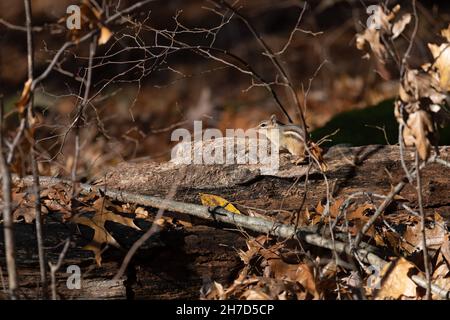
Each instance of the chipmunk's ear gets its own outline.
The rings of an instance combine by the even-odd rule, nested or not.
[[[278,121],[278,120],[275,114],[272,114],[270,120],[272,124],[276,124]]]

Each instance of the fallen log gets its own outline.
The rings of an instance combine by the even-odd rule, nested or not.
[[[123,250],[106,250],[102,267],[96,267],[90,252],[82,250],[76,245],[69,250],[57,279],[60,298],[198,298],[202,284],[212,280],[226,284],[230,282],[241,266],[236,250],[245,247],[245,239],[240,232],[232,232],[220,229],[218,223],[207,223],[193,220],[193,226],[182,231],[176,230],[160,234],[148,244],[141,248],[129,268],[126,277],[118,281],[111,281],[127,248],[140,236],[139,232],[113,226],[115,236],[123,246]],[[262,175],[257,165],[204,166],[190,165],[183,180],[177,182],[177,175],[182,166],[171,163],[124,163],[106,173],[103,178],[95,181],[94,188],[100,188],[108,192],[113,189],[116,194],[108,194],[119,200],[131,201],[125,194],[138,193],[145,196],[153,196],[152,200],[162,199],[159,203],[143,203],[151,207],[162,207],[170,211],[181,212],[162,200],[168,194],[171,184],[178,183],[174,199],[185,203],[199,203],[198,192],[217,194],[237,204],[238,208],[259,208],[265,214],[280,221],[287,220],[283,215],[300,208],[315,207],[324,197],[326,189],[322,174],[314,167],[308,172],[307,166],[293,166],[282,160],[279,172],[273,175]],[[326,174],[332,186],[333,197],[350,195],[359,192],[387,194],[393,186],[404,178],[398,148],[393,146],[370,146],[347,149],[336,149],[325,156],[329,168]],[[19,271],[23,296],[35,296],[38,279],[37,257],[34,242],[33,226],[17,222],[16,231]],[[441,173],[448,170],[440,164],[431,163],[422,171],[425,210],[430,212],[438,208],[443,215],[448,217],[450,202],[448,195],[450,177]],[[71,235],[77,244],[85,240],[70,227],[63,224],[56,219],[46,224],[46,246],[50,261],[57,261],[62,241]],[[80,266],[84,275],[82,289],[73,290],[67,287],[68,274],[62,273],[71,265]],[[415,190],[406,184],[399,195],[413,208],[416,204]],[[218,209],[215,215],[205,209],[203,218],[214,217],[218,222],[225,213]],[[440,159],[449,159],[448,147],[441,147]],[[51,178],[43,178],[42,185],[49,186],[60,181]],[[408,166],[413,163],[412,152],[406,153],[405,161]],[[403,210],[401,206],[393,206],[388,209],[392,212]],[[307,189],[302,182],[307,176],[308,180]],[[186,213],[193,209],[187,204]],[[311,241],[318,241],[312,233]],[[3,260],[3,243],[0,251]],[[243,227],[253,227],[251,222]],[[278,231],[284,228],[270,228]]]

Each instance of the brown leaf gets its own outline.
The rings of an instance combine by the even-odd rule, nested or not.
[[[445,38],[446,38],[447,41],[450,42],[450,23],[446,29],[442,29],[441,31],[441,35]]]
[[[387,58],[387,51],[385,47],[381,42],[380,33],[378,30],[367,28],[362,34],[358,33],[356,36],[356,47],[360,50],[364,50],[366,42],[370,47],[371,51],[374,52],[378,59],[384,62]]]
[[[97,265],[101,266],[102,257],[101,257],[103,245],[107,244],[119,248],[120,246],[117,242],[112,236],[105,228],[104,224],[106,220],[103,221],[102,214],[94,216],[92,219],[86,217],[80,216],[76,216],[72,218],[73,222],[87,226],[94,230],[94,234],[93,238],[89,244],[83,247],[84,250],[88,250],[94,252],[95,258]]]
[[[323,149],[318,146],[318,145],[311,141],[309,147],[310,151],[314,157],[319,163],[321,170],[325,172],[328,168],[326,163],[323,157]]]
[[[450,274],[449,265],[444,261],[440,261],[442,262],[438,263],[434,270],[432,277],[432,283],[438,286],[442,289],[449,291],[450,291]],[[441,297],[434,294],[433,293],[432,299],[435,300],[441,299]]]
[[[96,211],[93,217],[91,218],[79,215],[72,218],[73,222],[87,226],[94,230],[94,235],[92,241],[82,249],[93,251],[94,253],[96,262],[100,267],[102,258],[101,257],[104,244],[120,248],[120,246],[110,233],[105,229],[105,221],[112,221],[139,230],[141,229],[134,224],[133,219],[124,217],[116,214],[106,209],[106,206],[109,200],[103,198],[99,198],[94,202],[93,207]]]
[[[405,73],[399,91],[399,95],[401,100],[406,103],[416,103],[410,106],[407,106],[409,112],[416,111],[420,107],[417,103],[422,98],[429,98],[434,104],[440,104],[445,101],[446,95],[442,93],[439,83],[439,80],[427,71],[412,69],[408,69]]]
[[[223,300],[227,299],[227,296],[223,287],[221,284],[215,281],[213,281],[208,291],[204,297],[204,299],[209,300]]]
[[[12,193],[13,209],[16,208],[13,212],[13,219],[16,220],[23,218],[27,224],[31,224],[35,220],[34,199],[35,199],[33,195],[28,193],[19,191],[15,188]]]
[[[420,223],[411,226],[407,226],[405,233],[404,232],[403,237],[406,241],[401,244],[403,249],[410,253],[423,250],[421,227]],[[446,231],[441,225],[435,224],[433,228],[426,228],[425,231],[426,240],[427,244],[427,248],[434,250],[441,248],[445,241]]]
[[[247,251],[239,250],[238,254],[241,259],[245,265],[249,265],[251,260],[261,249],[266,240],[266,236],[261,236],[257,238],[250,238],[250,239],[246,241],[246,244],[248,249]]]
[[[313,271],[307,264],[299,264],[296,270],[296,277],[292,280],[294,280],[300,283],[307,291],[309,293],[315,298],[313,299],[318,299],[320,298],[320,294],[316,285],[316,283]]]
[[[394,23],[394,24],[391,31],[392,31],[392,40],[396,39],[404,30],[407,25],[411,22],[412,15],[409,13],[402,15],[401,19]]]
[[[336,218],[340,213],[340,208],[343,203],[345,200],[344,198],[340,198],[338,199],[337,199],[329,205],[329,214],[332,218]],[[326,209],[324,205],[323,206],[320,200],[316,207],[315,211],[321,215],[325,214],[325,209]]]
[[[334,278],[338,270],[336,263],[337,262],[333,259],[334,260],[330,260],[326,265],[321,268],[321,271],[320,278],[327,279],[329,279]]]
[[[444,240],[441,246],[440,250],[443,256],[449,265],[450,265],[450,235],[447,233],[444,238]]]
[[[147,219],[149,216],[149,214],[147,210],[146,210],[142,207],[137,207],[134,213],[135,213],[137,219],[138,218],[143,219]]]
[[[403,134],[403,138],[406,146],[415,146],[418,152],[421,159],[424,160],[428,159],[431,149],[431,142],[428,136],[434,132],[434,128],[431,116],[430,114],[423,110],[419,110],[415,112],[408,115],[407,125],[404,127]]]
[[[244,297],[248,300],[272,300],[270,296],[260,290],[255,290],[251,289],[251,290],[246,291],[244,295],[242,296]]]
[[[407,23],[408,18],[404,16],[393,27],[390,21],[394,19],[396,14],[400,9],[400,5],[396,5],[391,11],[383,9],[381,6],[377,6],[376,10],[372,13],[371,18],[377,23],[371,23],[365,31],[356,35],[356,47],[360,50],[364,50],[365,44],[367,43],[372,51],[381,62],[385,62],[388,57],[387,50],[381,40],[382,37],[392,33],[397,37],[403,30]]]
[[[439,80],[440,86],[443,90],[448,91],[450,90],[450,43],[444,43],[439,46],[434,44],[427,44],[435,60],[434,64],[437,69],[439,76]]]
[[[381,288],[375,292],[375,299],[399,299],[404,297],[409,298],[416,298],[417,294],[417,285],[410,279],[409,275],[415,270],[417,270],[415,266],[404,258],[399,258],[385,265],[381,271]]]
[[[101,32],[100,36],[98,40],[98,45],[103,45],[107,43],[111,37],[112,36],[112,32],[106,27],[102,26],[104,27],[101,27]]]
[[[19,100],[16,104],[16,106],[18,110],[21,115],[24,113],[26,106],[29,102],[30,98],[31,88],[32,83],[32,79],[28,79],[25,83],[22,91],[21,96]]]
[[[357,219],[361,219],[367,221],[368,219],[367,215],[365,214],[369,211],[373,211],[376,209],[374,205],[373,204],[365,203],[365,204],[358,206],[356,209],[349,213],[347,213],[347,219],[350,220]]]

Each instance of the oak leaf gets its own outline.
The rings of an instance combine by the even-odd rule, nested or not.
[[[391,299],[412,298],[416,298],[417,294],[417,285],[410,279],[410,275],[417,269],[412,263],[403,258],[399,258],[385,265],[381,271],[381,288],[375,292],[375,299]]]
[[[85,250],[89,250],[94,253],[96,262],[100,267],[102,259],[101,255],[105,245],[111,245],[120,249],[119,243],[114,238],[106,229],[105,225],[106,221],[112,221],[138,230],[142,230],[134,224],[133,219],[121,216],[110,211],[106,207],[107,199],[103,198],[99,198],[94,202],[93,207],[95,210],[95,215],[91,218],[80,215],[74,216],[71,220],[75,223],[84,225],[93,229],[94,231],[94,236],[90,243],[82,248]]]

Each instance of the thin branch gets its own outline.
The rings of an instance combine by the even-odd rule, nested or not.
[[[55,66],[58,62],[62,54],[69,48],[84,42],[90,39],[95,35],[98,34],[99,30],[95,29],[75,41],[68,41],[64,43],[56,53],[51,61],[45,70],[37,77],[33,81],[31,87],[31,91],[41,82],[46,79]],[[111,16],[105,20],[105,25],[113,22],[124,15],[128,14],[134,11],[151,2],[158,1],[156,0],[145,0],[137,3]]]
[[[402,167],[409,182],[412,183],[413,181],[413,179],[409,170],[406,165],[404,157],[404,150],[403,131],[404,127],[403,123],[400,123],[399,126],[399,138],[398,136],[399,141],[400,149],[399,147],[400,154],[400,158]],[[403,106],[401,106],[401,112],[403,112]]]
[[[414,41],[418,31],[419,23],[417,11],[416,0],[412,0],[413,13],[414,21],[414,27],[413,32],[406,51],[403,57],[400,72],[400,77],[403,77],[405,69],[407,65],[407,61],[408,59],[414,43]]]
[[[75,134],[74,159],[71,176],[72,180],[72,197],[74,197],[76,193],[77,171],[78,163],[80,152],[80,132],[81,120],[85,109],[88,104],[89,100],[91,85],[92,81],[93,59],[94,58],[97,46],[97,36],[94,36],[91,41],[90,45],[89,56],[87,71],[86,80],[84,83],[84,94],[83,99],[79,104],[75,120]]]
[[[234,13],[247,27],[264,50],[266,55],[271,61],[277,70],[279,74],[283,79],[284,82],[291,93],[294,100],[298,108],[299,113],[302,127],[304,132],[304,138],[306,142],[309,138],[307,132],[307,127],[305,118],[303,113],[303,109],[294,88],[288,75],[278,60],[277,56],[266,43],[264,40],[256,30],[248,18],[241,13],[231,5],[227,2],[223,0],[213,0],[217,5],[221,5]],[[283,112],[291,124],[292,122],[291,118],[284,109]]]
[[[443,165],[449,168],[450,168],[450,162],[444,160],[436,157],[435,162],[439,164]]]
[[[0,24],[2,24],[9,29],[17,31],[26,32],[28,30],[26,26],[25,27],[23,26],[15,25],[1,18],[0,19]],[[32,27],[32,31],[35,32],[40,32],[44,30],[44,27],[40,27],[34,26],[36,27]]]
[[[363,236],[370,228],[375,222],[378,218],[391,203],[396,195],[398,195],[403,189],[406,184],[406,181],[400,181],[394,188],[387,196],[380,205],[372,216],[358,233],[355,240],[354,244],[355,248],[357,248],[362,239]]]
[[[426,227],[425,223],[426,217],[423,209],[422,192],[421,178],[419,160],[419,155],[416,149],[415,156],[415,163],[417,175],[417,180],[416,178],[417,185],[416,189],[418,198],[419,211],[421,219],[421,224],[420,226],[422,239],[424,267],[426,278],[427,283],[426,292],[426,299],[429,300],[431,299],[431,281],[430,266],[428,250],[426,242]]]
[[[18,287],[15,253],[15,245],[13,225],[12,208],[11,179],[11,175],[10,170],[5,158],[4,150],[4,137],[3,116],[4,112],[3,95],[0,98],[0,166],[2,177],[3,214],[3,221],[4,235],[8,281],[8,288],[10,299],[15,300],[16,298],[16,291]]]
[[[59,255],[57,263],[55,265],[50,262],[48,262],[48,264],[50,269],[51,279],[52,299],[53,300],[57,300],[56,279],[56,272],[58,271],[62,264],[64,258],[68,250],[70,243],[70,238],[67,238],[64,245],[63,249]]]
[[[40,196],[39,173],[37,162],[36,142],[34,135],[34,131],[32,128],[28,128],[30,132],[31,148],[30,156],[33,176],[33,187],[34,201],[35,217],[36,233],[38,250],[41,282],[43,298],[47,299],[47,283],[46,260],[44,246],[42,224],[42,214]],[[28,78],[33,80],[34,60],[34,53],[32,29],[32,17],[31,0],[24,0],[25,11],[26,15],[27,39],[27,47],[28,55],[27,53],[28,67]],[[27,115],[24,116],[29,119],[33,119],[33,90],[31,90],[30,96],[30,100],[27,107]],[[26,127],[34,125],[28,122]]]
[[[93,36],[98,34],[99,30],[96,29],[91,31],[82,37],[76,40],[72,41],[68,41],[63,44],[56,52],[52,59],[43,72],[38,76],[33,79],[31,84],[30,91],[33,92],[36,87],[43,81],[45,80],[58,64],[61,57],[66,50],[74,46],[82,43],[92,38]],[[7,163],[11,164],[13,159],[15,150],[20,142],[25,131],[26,127],[26,119],[22,118],[20,122],[19,129],[10,147],[7,159]],[[137,3],[117,13],[106,19],[105,24],[108,24],[113,22],[124,15],[128,14],[138,9],[147,4],[157,0],[146,0]]]
[[[300,13],[295,26],[291,32],[288,40],[281,50],[273,54],[278,55],[280,55],[284,53],[287,50],[291,43],[293,39],[294,35],[297,31],[300,31],[299,26],[302,20],[304,14],[307,8],[307,3],[305,3]]]

